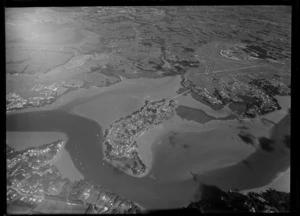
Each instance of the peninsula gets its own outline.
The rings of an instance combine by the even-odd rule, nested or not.
[[[168,100],[167,99],[163,99],[159,101],[146,101],[144,106],[140,110],[136,111],[130,115],[115,121],[105,133],[104,138],[104,153],[105,157],[104,159],[128,174],[137,177],[142,177],[146,175],[146,170],[147,168],[140,156],[138,152],[138,147],[136,139],[151,129],[165,121],[169,120],[173,117],[175,113],[176,102],[173,98]]]

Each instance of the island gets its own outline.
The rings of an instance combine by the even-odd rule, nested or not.
[[[138,146],[136,139],[154,127],[170,119],[174,116],[175,112],[176,102],[174,99],[163,99],[159,101],[146,101],[144,106],[137,111],[128,116],[127,116],[116,121],[112,124],[107,132],[105,132],[104,139],[104,153],[105,157],[104,159],[128,174],[137,177],[142,177],[146,175],[147,166],[143,162],[138,152]]]

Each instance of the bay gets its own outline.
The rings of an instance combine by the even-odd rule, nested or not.
[[[143,106],[145,99],[159,99],[163,97],[170,98],[176,95],[176,91],[180,85],[180,78],[149,79],[143,78],[132,81],[128,81],[95,95],[95,88],[91,95],[71,102],[72,106],[68,104],[55,110],[14,114],[7,114],[7,132],[41,132],[62,133],[68,138],[65,145],[65,149],[77,170],[85,177],[122,196],[131,199],[147,209],[166,208],[177,208],[188,204],[200,191],[196,190],[203,184],[215,185],[223,189],[235,189],[244,190],[256,188],[270,183],[281,173],[289,168],[289,151],[280,141],[276,142],[276,150],[272,152],[264,152],[257,143],[252,146],[246,144],[238,136],[241,124],[247,128],[248,132],[258,137],[264,137],[275,136],[274,139],[281,140],[278,134],[279,125],[274,133],[258,119],[249,122],[212,120],[204,125],[184,120],[177,116],[148,132],[137,140],[140,142],[139,151],[149,168],[149,174],[142,178],[137,178],[127,175],[103,160],[102,145],[102,134],[104,129],[119,118],[130,114]],[[62,173],[73,178],[80,178],[79,175],[70,176],[65,169],[61,168]],[[194,178],[195,173],[197,177],[197,182]],[[197,104],[191,100],[191,104]],[[85,95],[89,95],[87,90]]]

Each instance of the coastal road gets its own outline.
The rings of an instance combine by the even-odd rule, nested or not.
[[[177,95],[170,99],[169,100],[169,101],[178,97],[186,93],[191,91],[191,89],[188,90]]]

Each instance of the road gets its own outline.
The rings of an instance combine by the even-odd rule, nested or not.
[[[170,99],[169,100],[169,101],[174,99],[186,93],[191,91],[191,89],[188,90],[177,95]]]
[[[205,73],[206,74],[208,74],[210,69],[212,65],[213,58],[214,54],[218,47],[218,43],[216,43],[214,48],[210,57],[209,62],[206,68]]]
[[[18,193],[23,196],[33,196],[37,198],[44,199],[44,196],[43,195],[29,194],[21,192],[19,189],[12,186],[7,186],[7,189],[9,189],[9,188],[14,190]]]
[[[244,69],[253,68],[258,67],[262,67],[267,65],[256,65],[254,66],[244,67],[231,69],[223,70],[214,71],[211,73],[217,73],[230,71]]]

